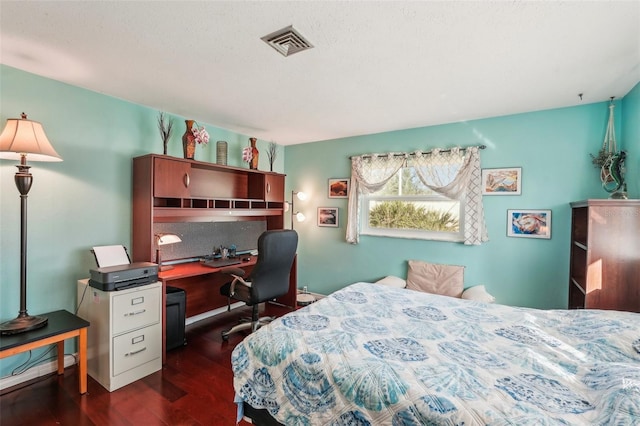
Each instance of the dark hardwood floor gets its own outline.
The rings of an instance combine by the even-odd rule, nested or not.
[[[186,331],[187,345],[167,352],[167,361],[162,370],[110,393],[89,376],[87,394],[81,396],[78,392],[77,366],[68,367],[63,376],[51,375],[2,391],[0,398],[0,425],[7,426],[69,425],[74,426],[97,425],[235,425],[236,414],[230,356],[233,349],[246,334],[231,335],[228,342],[222,342],[221,331],[235,324],[240,317],[250,316],[249,308],[242,308],[188,326]],[[284,309],[270,308],[269,315],[281,315],[288,312]],[[240,425],[250,425],[241,420]]]

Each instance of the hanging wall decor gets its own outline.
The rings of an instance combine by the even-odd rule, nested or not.
[[[600,177],[602,184],[604,190],[612,195],[608,198],[617,199],[627,199],[626,184],[624,177],[625,170],[624,163],[626,156],[626,151],[618,151],[616,141],[614,119],[614,108],[613,97],[611,97],[609,105],[609,118],[603,144],[597,156],[591,155],[594,166],[600,169]]]
[[[348,198],[349,186],[349,178],[331,178],[328,182],[328,198]]]
[[[318,212],[317,225],[321,227],[338,227],[339,225],[338,215],[339,209],[336,207],[318,207]]]
[[[507,212],[507,236],[512,237],[532,238],[551,239],[551,210],[533,210],[509,209]]]
[[[522,167],[512,167],[510,168],[498,168],[482,169],[481,173],[482,187],[482,195],[521,195]]]

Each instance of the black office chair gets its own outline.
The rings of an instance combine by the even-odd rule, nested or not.
[[[259,318],[259,304],[287,294],[289,290],[290,271],[296,254],[298,239],[297,231],[291,230],[270,230],[261,234],[258,240],[258,259],[250,275],[244,279],[245,271],[240,268],[234,267],[221,268],[221,272],[226,273],[234,277],[232,281],[220,287],[220,293],[228,298],[230,311],[231,299],[242,301],[252,307],[252,317],[250,322],[242,323],[222,332],[222,338],[226,341],[231,333],[250,328],[252,332],[273,319],[268,317],[264,318]]]

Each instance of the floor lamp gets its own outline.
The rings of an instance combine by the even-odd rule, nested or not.
[[[27,281],[27,196],[32,184],[32,176],[29,171],[30,167],[27,163],[27,157],[32,161],[63,161],[54,149],[45,134],[42,125],[38,122],[28,120],[26,114],[22,112],[21,119],[8,119],[5,127],[0,136],[0,159],[21,160],[14,178],[17,189],[20,193],[21,204],[20,265],[20,304],[19,315],[14,319],[0,324],[0,335],[17,334],[45,326],[48,318],[40,316],[32,316],[28,314],[26,304]]]
[[[292,191],[292,199],[290,203],[288,202],[286,203],[285,210],[286,211],[290,209],[291,211],[291,229],[293,229],[294,221],[294,216],[298,222],[302,222],[306,219],[303,213],[298,211],[294,211],[294,197],[296,197],[300,200],[303,201],[307,199],[306,193],[299,191]]]

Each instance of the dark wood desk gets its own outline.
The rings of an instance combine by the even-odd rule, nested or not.
[[[214,268],[202,265],[199,261],[174,265],[173,269],[159,273],[159,279],[163,285],[162,297],[163,301],[162,329],[163,337],[162,351],[164,364],[166,357],[166,287],[170,286],[183,289],[186,293],[186,318],[191,317],[221,308],[226,308],[228,302],[226,297],[220,295],[219,288],[231,280],[229,275],[220,273],[221,268]],[[297,293],[297,259],[295,259],[291,270],[289,291],[286,295],[275,300],[279,304],[295,308]],[[250,257],[249,261],[231,266],[243,269],[249,275],[257,260],[257,256],[241,256],[241,258]]]
[[[87,329],[90,323],[64,310],[59,310],[41,315],[48,318],[47,325],[39,329],[13,335],[0,336],[0,359],[52,344],[57,344],[58,375],[64,374],[64,340],[78,336],[79,392],[84,395],[87,390]]]

